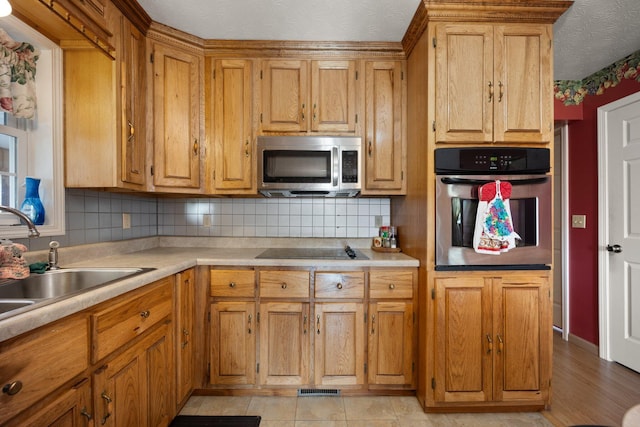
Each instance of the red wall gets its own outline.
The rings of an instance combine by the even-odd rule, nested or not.
[[[622,80],[617,86],[606,90],[602,95],[586,96],[582,105],[582,120],[569,120],[568,130],[569,196],[569,215],[584,213],[587,217],[585,229],[570,228],[569,233],[569,275],[570,333],[597,345],[599,337],[598,298],[598,199],[597,116],[597,108],[636,92],[640,91],[640,84],[634,80]],[[556,109],[555,118],[562,120],[568,116],[562,106]]]

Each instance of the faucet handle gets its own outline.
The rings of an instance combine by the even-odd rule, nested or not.
[[[51,241],[49,244],[50,249],[55,249],[59,248],[60,244],[59,242],[54,240],[55,241]]]

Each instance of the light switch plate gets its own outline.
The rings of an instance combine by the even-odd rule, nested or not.
[[[130,214],[128,213],[123,213],[122,216],[122,228],[125,229],[130,229],[131,227],[131,221]]]
[[[572,215],[572,228],[586,228],[586,215]]]

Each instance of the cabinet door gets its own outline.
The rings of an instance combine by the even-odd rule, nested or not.
[[[153,47],[154,55],[153,64],[154,82],[153,86],[154,146],[154,182],[155,186],[198,188],[200,183],[200,57],[182,50],[157,43]]]
[[[176,403],[179,405],[188,398],[194,386],[194,345],[192,341],[194,334],[194,323],[195,273],[194,269],[189,269],[178,274],[176,282],[177,289],[175,293],[176,297],[176,331],[177,343],[176,390],[177,394]]]
[[[315,385],[320,386],[355,386],[364,384],[365,376],[364,370],[365,342],[364,312],[362,303],[316,303],[315,308],[314,328],[315,332]]]
[[[7,427],[22,426],[57,427],[62,427],[67,426],[78,427],[93,426],[93,412],[91,402],[91,382],[86,378],[69,389],[58,394],[54,401],[40,410],[29,415],[26,419],[18,418],[14,418],[8,422]]]
[[[492,369],[493,352],[496,347],[493,343],[491,313],[491,280],[480,277],[435,278],[435,292],[436,296],[435,309],[435,370],[435,400],[439,402],[482,402],[492,400]]]
[[[301,385],[309,383],[309,364],[310,360],[309,345],[309,303],[274,302],[260,303],[260,383],[264,385]]]
[[[167,426],[174,414],[172,382],[168,374],[173,368],[171,363],[172,353],[170,343],[172,342],[170,325],[165,323],[134,345],[98,369],[94,375],[94,405],[97,423],[104,426]]]
[[[520,400],[548,400],[551,365],[552,325],[550,303],[550,293],[548,277],[542,276],[513,276],[493,280],[494,308],[494,338],[495,376],[494,399],[499,401]]]
[[[310,112],[308,104],[308,61],[290,60],[265,60],[262,66],[262,98],[261,102],[262,108],[261,119],[263,131],[299,132],[307,130]]]
[[[537,142],[548,143],[553,140],[553,93],[550,89],[553,85],[551,70],[551,25],[532,25],[515,24],[495,27],[494,58],[495,71],[494,76],[495,93],[494,98],[494,133],[493,137],[495,142]]]
[[[493,25],[461,24],[439,24],[436,28],[435,66],[436,70],[435,136],[438,143],[442,142],[463,143],[470,142],[477,143],[493,141],[493,100],[495,93],[493,77]]]
[[[403,173],[405,162],[404,109],[403,61],[367,61],[365,67],[365,94],[366,116],[366,132],[364,152],[365,166],[365,188],[363,194],[377,194],[402,194],[406,189]]]
[[[210,378],[212,384],[221,385],[238,385],[255,384],[256,321],[255,316],[255,304],[251,302],[218,302],[211,305],[211,365]]]
[[[255,191],[254,172],[255,167],[252,128],[252,60],[214,60],[213,133],[210,138],[214,143],[214,153],[215,171],[214,176],[215,190],[232,190],[237,194],[241,190]]]
[[[122,35],[122,57],[120,63],[120,70],[122,82],[122,132],[121,136],[122,154],[121,181],[133,184],[144,185],[146,181],[146,173],[145,168],[146,160],[145,115],[146,90],[145,63],[145,36],[123,16]]]
[[[413,333],[414,329],[413,318],[413,304],[409,302],[400,302],[377,302],[369,305],[369,357],[368,372],[369,384],[384,385],[412,385],[414,381],[413,370],[414,364]]]
[[[356,123],[356,61],[323,60],[323,61],[311,61],[311,130],[322,132],[354,132]]]

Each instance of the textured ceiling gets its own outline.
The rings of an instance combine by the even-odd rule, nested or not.
[[[350,41],[401,41],[420,0],[196,0],[137,0],[154,21],[173,27],[205,39],[262,40]],[[575,0],[574,5],[554,24],[555,42],[554,80],[580,80],[635,51],[640,49],[640,0]]]

